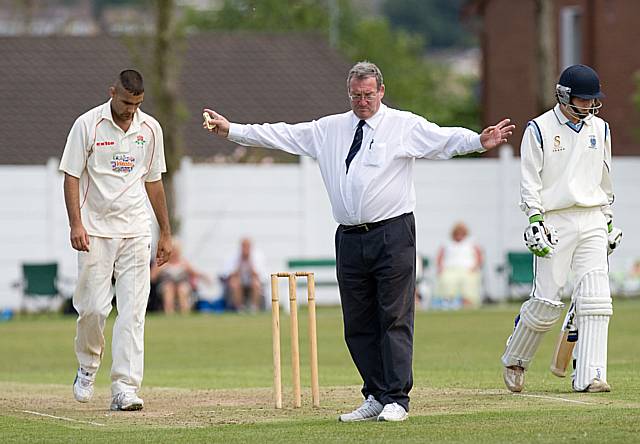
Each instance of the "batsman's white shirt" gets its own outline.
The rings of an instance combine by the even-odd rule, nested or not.
[[[111,111],[111,100],[93,109],[80,116],[75,122],[69,133],[59,169],[72,176],[80,178],[80,197],[82,222],[88,234],[93,236],[115,238],[127,238],[151,235],[151,218],[146,203],[147,197],[143,182],[153,182],[161,179],[161,173],[166,172],[162,131],[160,125],[154,118],[138,109],[134,115],[131,125],[126,133],[114,123]]]
[[[588,117],[579,127],[572,123],[557,106],[531,121],[526,129],[521,146],[521,206],[525,212],[537,211],[545,213],[545,220],[557,229],[559,240],[553,258],[535,259],[535,281],[531,294],[539,298],[555,301],[560,299],[560,291],[572,271],[575,287],[586,273],[596,270],[607,271],[607,235],[605,214],[611,214],[610,204],[614,201],[610,177],[611,159],[611,142],[607,122],[595,116]]]
[[[608,125],[603,119],[593,116],[585,119],[579,127],[571,123],[557,106],[531,121],[525,131],[521,146],[521,208],[530,214],[532,209],[542,213],[574,207],[584,208],[601,207],[605,214],[611,214],[610,206],[614,198],[610,179],[611,159],[611,139]]]
[[[332,207],[334,219],[340,224],[349,225],[379,221],[413,211],[415,207],[415,190],[413,180],[413,169],[415,158],[446,159],[459,155],[483,151],[478,134],[465,128],[440,127],[415,114],[390,108],[381,103],[379,110],[364,124],[362,146],[352,162],[347,173],[345,161],[353,139],[359,119],[352,111],[324,117],[314,121],[295,124],[278,123],[253,124],[247,125],[231,124],[228,139],[242,145],[279,149],[293,154],[310,156],[318,161],[322,176]]]

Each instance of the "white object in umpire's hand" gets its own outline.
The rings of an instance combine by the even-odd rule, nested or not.
[[[206,126],[207,129],[211,130],[215,128],[216,126],[213,122],[213,120],[208,112],[204,112],[203,114],[204,122]]]

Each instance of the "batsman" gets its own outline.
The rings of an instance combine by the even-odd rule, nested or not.
[[[597,116],[603,96],[598,75],[591,67],[574,64],[563,71],[556,86],[557,103],[554,108],[530,121],[525,131],[521,146],[521,208],[529,218],[529,224],[524,233],[525,244],[534,255],[534,282],[530,297],[521,307],[501,361],[504,367],[504,382],[511,392],[520,392],[524,388],[525,374],[545,333],[551,329],[563,313],[560,290],[571,275],[573,280],[572,309],[566,319],[552,366],[555,375],[564,375],[563,367],[571,359],[561,354],[573,352],[574,370],[572,377],[573,390],[581,392],[610,392],[610,386],[607,381],[607,342],[609,321],[613,311],[609,285],[607,256],[621,243],[622,231],[613,225],[612,204],[614,200],[611,178],[611,135],[608,123]],[[566,341],[575,342],[575,349],[570,345]]]

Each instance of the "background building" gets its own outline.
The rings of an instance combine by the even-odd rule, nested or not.
[[[492,122],[509,115],[518,127],[511,142],[518,147],[527,121],[544,111],[539,104],[540,85],[544,83],[540,76],[546,71],[553,80],[552,88],[563,68],[580,62],[594,67],[600,75],[603,90],[606,95],[601,115],[612,127],[613,155],[640,155],[640,135],[638,131],[640,112],[632,97],[639,92],[640,53],[634,45],[640,38],[640,27],[637,20],[640,15],[640,2],[632,0],[503,0],[483,0],[470,2],[469,11],[482,16],[481,42],[483,57],[482,104],[483,122]],[[540,51],[545,39],[549,39],[549,64],[541,62]],[[546,6],[550,9],[547,15],[540,9]],[[551,88],[546,98],[554,93]]]

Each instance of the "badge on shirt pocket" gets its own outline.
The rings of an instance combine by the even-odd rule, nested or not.
[[[127,173],[131,172],[135,166],[136,161],[135,157],[127,153],[115,153],[111,161],[111,167],[114,172]]]
[[[364,154],[363,164],[367,166],[375,166],[377,167],[382,166],[386,157],[387,143],[382,142],[378,143],[372,140],[366,148],[365,155]]]

